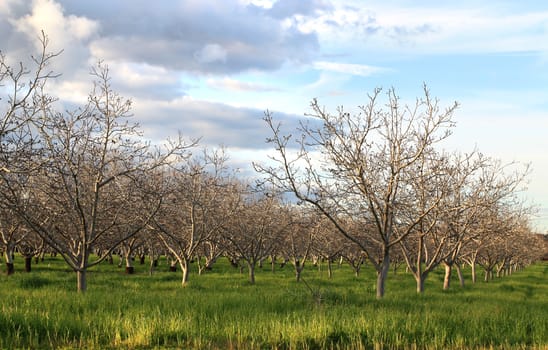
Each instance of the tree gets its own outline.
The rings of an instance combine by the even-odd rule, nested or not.
[[[126,274],[134,274],[134,263],[135,255],[138,249],[144,246],[146,242],[144,234],[145,230],[141,230],[140,232],[126,239],[120,243],[121,256],[125,262],[125,270]],[[124,234],[122,231],[122,237]],[[109,245],[107,245],[108,250]]]
[[[517,196],[529,173],[529,166],[525,165],[524,169],[516,169],[516,163],[503,164],[498,160],[486,159],[473,180],[476,193],[476,206],[472,216],[468,219],[469,223],[465,226],[466,234],[461,246],[459,258],[471,266],[472,274],[472,283],[476,282],[476,265],[481,257],[481,264],[487,271],[486,275],[488,280],[497,260],[496,248],[500,243],[508,238],[508,234],[517,223],[523,224],[531,213],[532,208],[528,206]],[[454,223],[450,226],[453,230],[460,225]],[[460,227],[464,226],[461,222]],[[448,279],[446,275],[446,284]]]
[[[224,253],[219,242],[219,237],[209,240],[203,242],[198,248],[196,252],[196,257],[198,268],[198,274],[200,275],[204,273],[204,271],[212,269],[213,265]],[[202,259],[204,260],[202,263]]]
[[[318,231],[314,240],[314,254],[318,257],[316,262],[320,270],[322,261],[327,261],[327,276],[330,280],[333,276],[333,262],[341,257],[342,252],[345,247],[345,239],[335,231],[338,231],[333,224],[326,218],[322,216],[318,221],[317,226]]]
[[[255,270],[258,263],[272,254],[278,243],[283,236],[283,232],[291,225],[286,214],[285,214],[279,199],[269,194],[252,192],[253,193],[242,194],[243,198],[237,212],[228,219],[223,226],[222,237],[222,243],[227,254],[235,260],[244,260],[248,268],[249,280],[251,284],[255,284]]]
[[[34,168],[34,162],[39,153],[37,149],[39,142],[33,130],[33,121],[39,116],[43,108],[48,108],[55,100],[45,93],[46,85],[49,80],[59,76],[48,69],[49,63],[61,53],[48,52],[48,39],[43,32],[40,38],[41,50],[37,56],[31,56],[29,67],[21,61],[14,67],[6,55],[0,50],[0,197],[0,234],[6,260],[8,274],[14,273],[13,255],[17,245],[28,233],[13,209],[11,203],[21,201],[24,195],[17,183],[26,179]]]
[[[17,245],[17,251],[21,254],[24,259],[25,263],[25,272],[31,272],[32,268],[32,258],[35,257],[35,262],[39,262],[39,255],[43,254],[47,248],[43,239],[38,236],[35,232],[29,230],[25,227],[25,233],[23,238]]]
[[[56,100],[45,93],[47,82],[59,76],[53,72],[47,70],[49,65],[61,52],[54,53],[48,52],[48,38],[43,32],[40,38],[41,52],[36,56],[31,56],[31,69],[21,62],[14,67],[10,64],[7,56],[0,50],[0,99],[2,103],[0,111],[0,173],[4,181],[10,180],[8,175],[24,175],[29,170],[30,160],[36,152],[35,148],[38,143],[37,137],[33,132],[32,122],[42,114],[44,109],[48,107]]]
[[[288,217],[283,221],[288,221],[289,225],[286,230],[281,232],[279,252],[283,257],[291,262],[294,268],[297,283],[301,280],[301,275],[312,252],[316,236],[320,228],[320,221],[315,213],[307,213],[300,209],[288,207],[283,213]]]
[[[415,164],[425,157],[436,144],[450,135],[450,129],[453,125],[451,117],[458,104],[441,111],[437,100],[431,98],[425,86],[423,98],[417,100],[413,106],[401,106],[399,98],[393,89],[388,91],[385,109],[379,109],[380,88],[369,96],[368,104],[360,107],[360,113],[350,114],[340,107],[335,115],[330,114],[314,100],[311,105],[313,122],[301,124],[299,137],[294,138],[290,135],[282,135],[280,125],[275,123],[271,113],[266,112],[265,119],[273,134],[269,141],[278,153],[271,160],[277,164],[272,166],[255,165],[256,170],[266,176],[269,181],[281,190],[293,193],[299,200],[316,208],[334,224],[339,234],[358,245],[362,249],[377,272],[377,297],[381,298],[385,291],[385,282],[390,264],[390,252],[393,246],[399,244],[434,207],[428,207],[407,220],[406,226],[400,225],[399,219],[411,200],[405,196],[406,181],[414,177]],[[374,230],[368,233],[365,240],[351,232],[346,226],[353,222],[373,222]],[[290,142],[294,142],[298,145],[296,157],[291,157]]]
[[[90,72],[95,79],[94,87],[85,106],[72,112],[58,113],[48,106],[41,106],[42,117],[32,121],[41,145],[39,162],[28,178],[18,183],[19,188],[24,190],[24,200],[11,201],[11,205],[29,228],[35,232],[60,254],[77,275],[77,290],[82,293],[87,289],[86,270],[108,257],[118,244],[141,231],[150,221],[158,209],[161,197],[154,201],[149,200],[154,194],[145,192],[142,180],[152,171],[186,155],[187,149],[195,143],[185,143],[181,137],[166,144],[166,148],[154,147],[142,141],[138,125],[129,122],[131,101],[123,98],[111,89],[108,65],[100,63]],[[104,248],[95,260],[91,260],[91,254],[97,252],[98,247]],[[127,207],[135,211],[131,218],[124,214]]]
[[[238,183],[230,178],[225,167],[226,158],[223,151],[209,153],[205,152],[203,157],[194,159],[185,167],[164,175],[166,199],[160,208],[158,214],[152,221],[149,227],[154,230],[169,252],[178,262],[182,270],[182,285],[185,286],[188,281],[190,261],[194,258],[203,244],[210,241],[215,242],[225,221],[236,210],[239,200]]]
[[[446,271],[451,268],[459,254],[462,244],[479,208],[478,201],[478,194],[483,190],[473,182],[474,177],[484,164],[484,158],[475,152],[468,155],[449,155],[433,153],[427,158],[417,163],[417,176],[410,181],[409,194],[415,198],[414,206],[409,208],[411,219],[431,206],[435,208],[423,217],[410,233],[407,239],[400,241],[401,252],[409,270],[416,280],[418,293],[422,293],[424,289],[424,283],[430,272],[443,263],[446,267]]]
[[[13,262],[16,246],[24,239],[25,233],[23,233],[23,228],[21,224],[14,215],[9,215],[9,212],[5,211],[5,216],[0,218],[0,245],[4,253],[5,262],[6,266],[6,272],[9,276],[14,273],[14,264]]]
[[[359,276],[362,266],[367,262],[367,258],[362,250],[356,244],[352,242],[347,240],[344,245],[340,253],[341,257],[347,262],[354,271],[355,277]]]

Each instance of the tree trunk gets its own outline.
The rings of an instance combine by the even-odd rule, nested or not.
[[[300,282],[301,278],[302,268],[300,266],[296,266],[295,269],[296,282]]]
[[[8,275],[12,275],[14,272],[14,265],[15,264],[6,262],[6,269],[7,267],[6,274]]]
[[[171,260],[170,262],[169,271],[172,272],[176,272],[177,270],[177,260]]]
[[[333,275],[332,268],[332,262],[330,258],[327,259],[328,267],[328,278],[331,279],[332,279]]]
[[[151,277],[154,272],[156,268],[158,265],[158,261],[155,257],[151,256],[150,257],[149,274]]]
[[[500,264],[496,269],[496,274],[497,278],[504,276],[504,271],[506,267],[506,263],[505,263]]]
[[[255,264],[253,263],[248,263],[249,281],[252,284],[256,283],[255,282]]]
[[[425,282],[427,278],[429,273],[428,271],[424,272],[421,269],[412,274],[415,278],[416,282],[416,290],[418,294],[420,294],[424,293],[425,287],[424,289]]]
[[[444,263],[445,269],[445,273],[443,285],[443,290],[448,290],[450,287],[450,283],[452,272],[452,265],[445,262]]]
[[[484,280],[485,282],[489,282],[493,277],[493,273],[492,269],[494,268],[490,267],[485,269],[485,275]]]
[[[461,267],[459,266],[461,265],[457,264],[455,265],[457,272],[457,273],[459,280],[460,287],[464,288],[465,286],[465,282]]]
[[[126,272],[128,275],[132,275],[135,271],[134,267],[133,266],[133,256],[132,256],[130,251],[128,249],[128,252],[125,257],[126,261]]]
[[[6,274],[8,275],[12,275],[14,272],[13,253],[13,250],[9,249],[9,247],[7,247],[5,252],[4,254],[6,262]]]
[[[185,287],[187,285],[189,277],[189,270],[188,265],[185,267],[181,266],[182,274],[182,282],[181,282],[183,287]]]
[[[126,274],[134,274],[133,257],[129,255],[126,255],[125,259],[126,261],[126,265],[125,270]]]
[[[86,270],[78,270],[76,271],[77,275],[77,291],[80,293],[84,293],[87,289]]]
[[[476,266],[475,261],[472,261],[471,265],[470,263],[471,269],[471,275],[472,283],[476,283],[477,276],[476,271]]]
[[[273,274],[275,271],[276,257],[275,255],[271,255],[271,270]]]
[[[32,258],[32,256],[25,256],[25,272],[31,272]]]
[[[182,272],[182,279],[181,283],[183,287],[186,287],[187,283],[188,284],[190,268],[190,263],[189,259],[184,258],[178,261]]]
[[[388,274],[390,265],[390,261],[389,252],[386,250],[384,254],[384,257],[380,267],[380,271],[377,272],[376,296],[377,300],[383,298],[385,291],[385,286],[386,278]]]
[[[417,290],[416,290],[418,294],[422,294],[424,291],[424,286],[425,278],[421,275],[423,274],[420,274],[415,277],[417,286]]]

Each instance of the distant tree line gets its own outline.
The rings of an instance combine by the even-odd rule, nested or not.
[[[470,265],[475,283],[477,266],[483,267],[485,280],[506,274],[540,259],[544,253],[542,237],[533,234],[529,221],[531,209],[518,195],[529,172],[487,157],[476,151],[466,154],[444,152],[438,147],[451,133],[456,104],[443,110],[425,87],[423,96],[413,106],[403,105],[394,90],[375,90],[356,115],[339,108],[333,115],[313,100],[311,113],[294,135],[284,133],[269,111],[264,118],[273,135],[269,141],[276,151],[268,164],[253,164],[261,180],[244,179],[227,166],[228,157],[223,150],[200,149],[197,139],[185,140],[180,134],[160,145],[147,142],[137,124],[131,121],[131,102],[111,89],[109,67],[101,62],[92,68],[93,87],[83,106],[62,113],[56,109],[57,98],[48,94],[48,82],[58,76],[49,70],[49,63],[60,54],[48,52],[48,37],[41,35],[42,50],[29,65],[11,66],[3,52],[0,56],[0,236],[7,274],[14,273],[13,257],[17,251],[24,257],[26,270],[30,272],[32,259],[51,252],[61,255],[77,276],[77,290],[83,292],[87,289],[86,272],[92,267],[119,254],[129,274],[133,273],[135,257],[143,263],[148,255],[152,274],[160,256],[167,256],[172,270],[182,269],[182,286],[188,282],[190,262],[197,262],[199,274],[211,268],[219,257],[226,257],[237,267],[248,270],[250,283],[255,282],[255,268],[267,262],[293,265],[297,282],[305,266],[326,262],[330,276],[333,262],[347,262],[358,275],[363,264],[370,264],[377,272],[377,297],[383,297],[388,269],[405,264],[417,283],[417,292],[422,293],[429,273],[440,266],[445,266],[444,288],[449,288],[451,274],[455,269],[464,284],[460,269],[463,264]]]

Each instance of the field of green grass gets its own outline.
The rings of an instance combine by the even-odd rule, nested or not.
[[[169,272],[165,260],[151,277],[148,273],[148,265],[136,265],[135,275],[125,275],[123,268],[105,263],[89,271],[88,290],[85,294],[76,294],[75,276],[59,258],[46,257],[45,261],[33,266],[31,274],[23,272],[23,260],[17,256],[15,275],[0,275],[0,349],[43,349],[47,348],[124,349],[171,348],[192,349],[542,349],[548,349],[548,263],[538,264],[509,276],[488,283],[480,282],[460,288],[456,279],[449,291],[442,291],[442,271],[432,274],[427,281],[425,295],[416,295],[414,279],[402,270],[389,276],[384,300],[375,300],[373,269],[367,268],[356,278],[346,265],[335,268],[333,279],[329,280],[326,271],[308,266],[303,273],[304,282],[295,282],[291,268],[287,266],[272,273],[269,267],[257,271],[256,285],[248,284],[246,273],[241,274],[225,260],[220,260],[212,270],[201,276],[192,271],[189,285],[183,289],[180,284],[180,273]]]

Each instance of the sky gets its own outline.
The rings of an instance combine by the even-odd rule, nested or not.
[[[114,90],[134,101],[133,118],[141,124],[146,136],[153,140],[162,140],[179,132],[190,138],[201,137],[201,144],[208,147],[225,146],[235,166],[250,172],[250,161],[262,161],[271,151],[265,141],[270,132],[262,119],[267,109],[290,130],[309,111],[313,97],[330,111],[341,105],[351,111],[367,102],[367,94],[378,88],[394,88],[402,100],[412,102],[421,95],[423,83],[446,107],[457,101],[460,105],[454,116],[456,127],[446,146],[464,152],[476,149],[503,162],[531,163],[532,171],[524,197],[540,211],[532,220],[534,230],[548,232],[548,2],[541,0],[460,1],[358,0],[127,0],[0,0],[0,49],[13,62],[26,58],[38,48],[41,29],[49,36],[51,51],[64,50],[51,67],[62,76],[50,83],[49,92],[68,104],[84,104],[92,85],[90,69],[101,59],[110,67]]]

